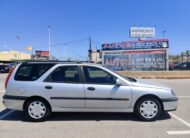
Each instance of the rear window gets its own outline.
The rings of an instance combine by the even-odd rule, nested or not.
[[[36,80],[40,77],[51,68],[54,64],[24,64],[22,65],[21,65],[17,71],[15,76],[15,80],[22,81],[32,81]]]

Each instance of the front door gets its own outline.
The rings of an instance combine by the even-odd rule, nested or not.
[[[100,68],[96,67],[88,66],[84,66],[83,69],[84,74],[85,78],[85,89],[86,107],[89,108],[128,108],[130,103],[131,97],[131,90],[130,86],[117,86],[116,83],[116,77],[104,70]]]
[[[84,108],[85,104],[84,95],[84,84],[82,84],[80,80],[79,71],[77,66],[59,66],[61,67],[57,67],[48,77],[43,84],[44,84],[44,92],[49,95],[47,96],[49,97],[52,104],[57,107],[62,108]]]

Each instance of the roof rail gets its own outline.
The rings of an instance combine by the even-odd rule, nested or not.
[[[50,60],[46,61],[40,60],[35,60],[37,61],[32,60],[30,61],[26,61],[22,63],[28,64],[26,63],[61,63],[70,64],[68,63],[72,64],[74,63],[78,64],[85,63],[90,63],[87,61],[64,61]]]

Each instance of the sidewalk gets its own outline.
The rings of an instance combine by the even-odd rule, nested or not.
[[[118,73],[123,75],[136,78],[151,79],[190,79],[190,71],[119,71]]]

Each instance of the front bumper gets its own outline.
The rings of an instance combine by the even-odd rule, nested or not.
[[[177,108],[178,103],[178,99],[179,98],[175,97],[174,98],[162,99],[164,111],[175,111]]]

